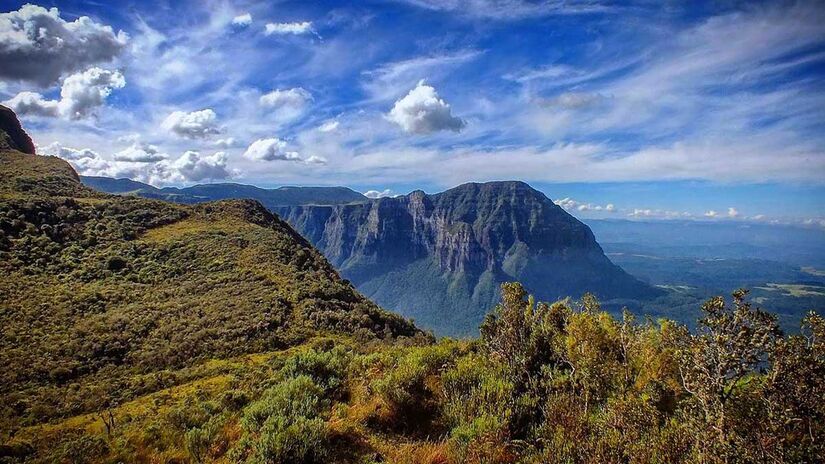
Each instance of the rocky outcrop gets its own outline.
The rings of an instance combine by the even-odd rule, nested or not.
[[[441,333],[456,334],[471,333],[496,300],[498,283],[519,279],[539,298],[552,299],[592,292],[604,299],[648,297],[657,294],[656,290],[637,280],[609,261],[588,227],[556,205],[542,193],[521,182],[468,183],[431,196],[417,190],[405,196],[349,205],[280,207],[274,210],[320,249],[342,274],[378,303],[396,310]]]
[[[15,113],[10,108],[0,105],[0,149],[15,150],[28,154],[35,154],[35,147],[32,140],[22,127]]]

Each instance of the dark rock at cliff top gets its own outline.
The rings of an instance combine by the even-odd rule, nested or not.
[[[22,127],[15,113],[10,109],[0,104],[0,150],[14,150],[29,154],[35,154],[35,147],[32,140]]]

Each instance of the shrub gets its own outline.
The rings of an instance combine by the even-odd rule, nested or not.
[[[287,464],[318,463],[325,463],[328,452],[327,427],[324,421],[319,418],[310,418],[303,416],[291,417],[280,415],[275,415],[269,417],[263,425],[258,438],[253,448],[252,462]]]
[[[287,359],[281,371],[287,377],[296,377],[304,375],[309,377],[328,394],[334,397],[340,397],[342,388],[346,378],[351,356],[350,352],[344,348],[339,346],[327,351],[317,351],[313,349],[303,351]]]
[[[313,382],[309,376],[300,375],[293,378],[289,378],[266,391],[260,400],[252,403],[245,409],[241,422],[244,429],[244,435],[235,454],[249,462],[274,463],[310,463],[323,462],[328,453],[329,443],[327,426],[320,415],[327,405],[324,399],[324,390]]]
[[[302,375],[297,377],[288,379],[264,392],[261,399],[250,404],[244,411],[242,422],[245,429],[249,431],[258,431],[270,416],[277,415],[288,417],[315,417],[320,413],[324,405],[322,389],[314,383],[310,377]]]
[[[450,426],[455,427],[466,424],[485,414],[499,419],[502,423],[506,423],[512,413],[514,388],[513,384],[507,377],[504,367],[498,363],[491,363],[489,359],[480,354],[471,354],[459,359],[454,367],[446,371],[442,377],[442,381],[444,396],[444,416]]]

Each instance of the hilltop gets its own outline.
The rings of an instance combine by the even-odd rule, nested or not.
[[[231,200],[188,206],[140,198],[108,195],[82,185],[76,172],[62,159],[19,152],[16,143],[0,150],[0,341],[0,362],[5,367],[0,375],[0,428],[4,435],[15,428],[97,410],[180,382],[172,376],[156,374],[195,366],[207,360],[284,349],[318,336],[340,334],[368,343],[423,335],[409,322],[378,307],[341,279],[325,258],[289,226],[254,200]],[[14,141],[16,126],[4,123],[0,135]]]

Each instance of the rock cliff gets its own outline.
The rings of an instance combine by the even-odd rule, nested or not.
[[[521,182],[467,183],[432,196],[418,190],[405,196],[344,205],[278,207],[273,209],[324,253],[336,268],[370,298],[384,306],[396,310],[441,334],[461,335],[471,333],[498,297],[498,284],[507,281],[521,280],[540,300],[577,296],[589,291],[606,300],[644,298],[656,295],[658,291],[637,280],[609,261],[588,227],[556,205],[542,193]]]

